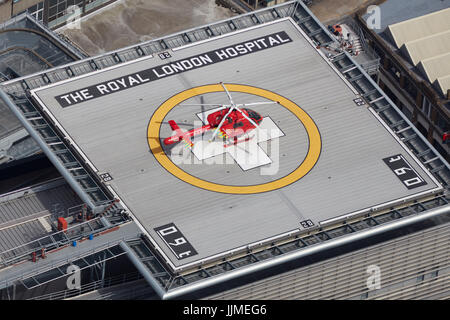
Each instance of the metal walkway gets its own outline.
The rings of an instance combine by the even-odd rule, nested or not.
[[[135,223],[129,222],[108,230],[102,231],[102,229],[96,230],[94,240],[88,240],[85,238],[78,242],[76,247],[71,246],[71,240],[68,236],[69,243],[60,246],[53,251],[48,251],[45,259],[39,259],[37,262],[27,261],[14,265],[13,269],[7,268],[0,270],[0,289],[9,287],[20,280],[27,288],[32,288],[57,279],[63,276],[67,276],[66,269],[69,264],[76,264],[82,269],[103,261],[106,259],[110,259],[126,253],[119,246],[120,242],[137,237],[141,234]],[[99,251],[103,253],[105,259],[99,259],[98,255]],[[95,262],[92,258],[93,256],[97,257]],[[85,233],[92,234],[92,231]],[[81,239],[78,234],[77,239]]]

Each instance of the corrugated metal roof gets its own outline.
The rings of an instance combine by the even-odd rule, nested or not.
[[[444,77],[450,75],[450,52],[448,52],[443,54],[439,55],[420,61],[417,66],[421,72],[427,79],[432,84],[436,79]]]
[[[450,7],[436,12],[391,25],[389,25],[386,32],[396,46],[401,49],[402,54],[407,58],[412,65],[416,66],[421,73],[444,96],[450,88],[450,82],[447,78],[450,74],[449,51],[450,53]]]
[[[449,89],[450,91],[450,74],[446,76],[438,78],[434,83],[435,86],[440,90],[443,95],[446,95],[448,91]]]
[[[444,9],[450,6],[450,0],[386,0],[377,6],[380,10],[380,26],[374,26],[374,32],[379,33],[383,32],[389,25],[424,15]],[[369,17],[374,13],[369,12],[362,16],[367,22]]]
[[[390,35],[397,48],[400,48],[405,43],[430,36],[450,29],[450,7],[439,11],[415,18],[398,23],[389,25],[387,29],[388,34]]]
[[[414,66],[422,60],[427,59],[450,52],[450,28],[449,30],[426,37],[411,41],[404,44],[401,49],[403,53],[407,56]]]

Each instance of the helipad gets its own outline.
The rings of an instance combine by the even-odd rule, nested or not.
[[[367,106],[362,104],[357,92],[339,73],[291,20],[287,18],[203,41],[61,82],[33,91],[33,96],[89,167],[100,176],[107,173],[113,180],[103,182],[123,203],[172,268],[176,269],[225,255],[255,243],[270,242],[296,231],[343,216],[424,196],[441,188],[435,180]],[[186,131],[205,124],[205,116],[229,101],[220,83],[227,87],[236,103],[277,102],[252,106],[264,119],[261,131],[248,141],[225,150],[222,143],[211,144],[210,133],[193,138],[193,146],[182,141],[172,147],[164,145],[163,140],[173,134],[167,121],[174,120]]]

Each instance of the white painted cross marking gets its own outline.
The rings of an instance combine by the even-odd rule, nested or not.
[[[211,142],[205,140],[195,141],[192,151],[199,160],[203,160],[227,153],[231,156],[244,171],[272,163],[272,161],[263,149],[259,145],[259,143],[264,142],[284,136],[284,134],[273,121],[270,117],[265,117],[261,122],[258,129],[252,130],[249,134],[250,140],[236,145],[232,145],[228,147],[224,147],[224,142],[217,139]],[[197,114],[198,118],[206,124],[207,124],[207,117],[209,114],[222,109],[226,107],[220,107]]]

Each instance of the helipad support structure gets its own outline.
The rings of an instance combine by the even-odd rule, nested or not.
[[[30,131],[49,128],[55,136],[42,138],[43,150],[62,159],[59,168],[92,206],[100,206],[115,197],[139,226],[148,245],[147,254],[156,256],[164,273],[152,267],[146,277],[162,297],[174,296],[201,287],[206,277],[211,284],[238,275],[240,266],[252,264],[242,274],[292,259],[295,250],[320,250],[320,246],[303,249],[313,243],[324,241],[327,248],[343,243],[333,238],[357,239],[390,227],[370,229],[378,222],[357,226],[361,221],[385,214],[406,222],[401,210],[429,200],[434,205],[421,205],[422,217],[448,212],[448,205],[443,194],[448,182],[448,165],[409,123],[363,70],[345,53],[330,56],[322,47],[334,44],[328,33],[301,2],[294,2],[204,27],[208,35],[197,41],[191,35],[200,33],[194,30],[89,60],[83,65],[66,66],[69,77],[61,80],[51,73],[23,80],[30,90],[21,100],[14,82],[6,90],[19,107],[15,113],[30,125]],[[251,108],[264,118],[253,138],[228,148],[219,144],[226,135],[212,141],[212,131],[169,147],[162,141],[173,134],[168,122],[173,119],[184,132],[206,124],[206,115],[229,103]],[[147,262],[140,251],[134,261],[140,270],[146,270]],[[116,62],[103,69],[98,66],[112,57]],[[125,241],[121,245],[132,258],[134,253]],[[334,228],[345,228],[338,232],[326,232]],[[28,109],[31,102],[37,110]],[[189,290],[187,285],[198,280]],[[314,239],[301,240],[306,235]]]

